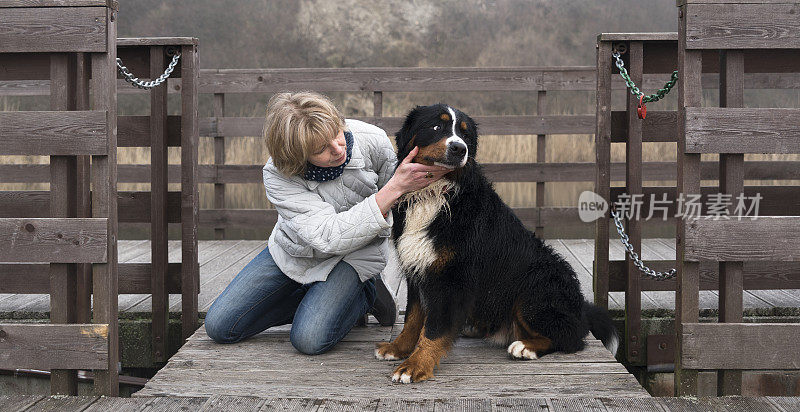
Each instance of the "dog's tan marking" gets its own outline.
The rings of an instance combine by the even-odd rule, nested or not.
[[[434,368],[438,365],[442,357],[446,355],[453,343],[453,336],[443,336],[432,340],[425,337],[425,328],[423,327],[421,331],[417,347],[407,360],[397,367],[392,376],[392,382],[398,382],[407,383],[423,381],[433,377]]]
[[[462,121],[460,124],[460,128],[464,131],[468,130],[467,129],[467,125],[465,121]]]
[[[429,266],[429,271],[433,273],[438,273],[442,272],[445,266],[453,259],[454,255],[453,249],[447,246],[445,246],[436,251],[437,259]]]
[[[375,354],[378,359],[387,360],[397,360],[407,358],[413,351],[419,339],[421,330],[424,324],[425,317],[422,309],[419,303],[415,302],[407,312],[405,318],[403,329],[393,342],[382,342],[378,344]]]
[[[427,165],[433,165],[435,161],[444,161],[447,148],[447,139],[445,138],[424,147],[420,147],[418,152],[412,161]]]
[[[440,116],[441,120],[445,121],[449,121],[450,119],[450,115],[445,113]]]

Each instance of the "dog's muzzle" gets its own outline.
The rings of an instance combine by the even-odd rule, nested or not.
[[[463,167],[466,163],[468,156],[468,148],[464,141],[460,137],[454,136],[447,139],[446,164],[451,167]]]

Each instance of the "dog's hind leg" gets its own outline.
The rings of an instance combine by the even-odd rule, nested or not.
[[[515,305],[513,316],[513,332],[515,340],[509,345],[507,350],[510,356],[515,359],[536,359],[549,353],[553,352],[553,341],[533,330],[521,311]]]
[[[382,342],[378,344],[375,353],[376,358],[382,360],[397,360],[407,358],[413,351],[418,342],[425,319],[424,311],[419,301],[418,292],[415,286],[409,281],[408,288],[408,300],[403,329],[395,340],[391,342]]]

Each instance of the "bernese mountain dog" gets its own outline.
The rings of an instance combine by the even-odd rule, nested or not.
[[[585,301],[575,272],[565,259],[527,229],[499,197],[475,160],[478,136],[476,123],[464,113],[444,104],[416,107],[407,116],[401,129],[396,135],[399,162],[416,146],[420,148],[413,162],[450,167],[453,171],[424,189],[404,195],[392,210],[394,220],[393,235],[401,271],[407,279],[408,297],[403,331],[394,341],[378,343],[375,357],[384,360],[407,359],[394,370],[391,381],[406,383],[422,381],[431,378],[435,367],[450,348],[459,333],[472,337],[484,337],[507,348],[508,355],[515,359],[535,359],[556,351],[571,353],[584,349],[584,338],[591,331],[614,354],[618,348],[618,336],[607,311]]]

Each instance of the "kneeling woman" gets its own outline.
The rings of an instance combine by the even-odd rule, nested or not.
[[[395,305],[379,276],[385,265],[392,225],[391,206],[405,193],[423,188],[446,174],[449,169],[410,162],[417,153],[416,147],[398,166],[394,150],[385,132],[378,127],[356,120],[346,120],[328,99],[315,93],[282,93],[274,96],[268,104],[264,134],[270,157],[263,169],[263,179],[267,197],[278,212],[278,220],[269,238],[267,247],[240,271],[207,311],[205,325],[208,335],[218,343],[235,343],[271,327],[291,323],[290,341],[296,349],[307,354],[322,354],[339,342],[365,313],[372,312],[381,323],[392,323],[395,318]]]

